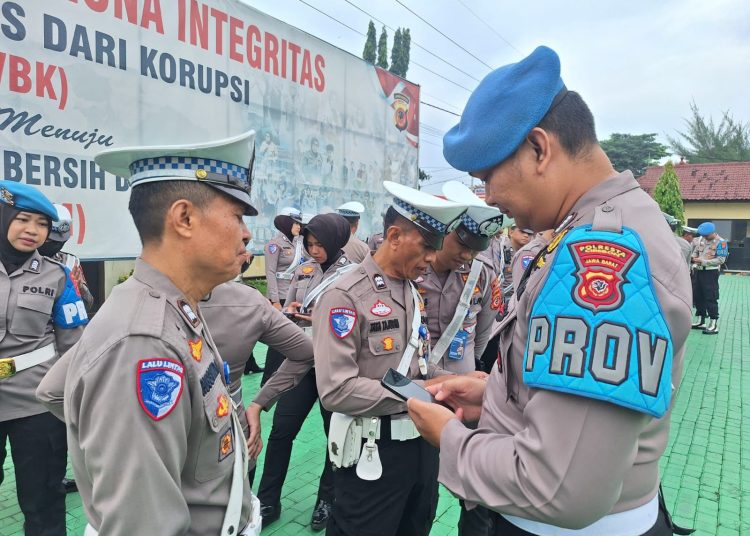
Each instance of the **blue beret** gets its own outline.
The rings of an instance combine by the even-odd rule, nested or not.
[[[564,87],[560,74],[560,63],[558,55],[548,47],[540,46],[530,55],[518,63],[507,65],[497,69],[485,77],[471,95],[462,114],[460,122],[444,135],[443,153],[447,162],[456,169],[469,172],[483,170],[499,164],[515,152],[526,136],[541,120],[551,107],[555,97]]]
[[[715,227],[714,223],[710,222],[704,222],[698,226],[697,230],[699,235],[703,236],[707,236],[715,232]]]
[[[38,213],[49,217],[51,221],[56,220],[58,216],[56,208],[54,206],[44,194],[35,188],[24,183],[5,180],[0,180],[0,202],[10,206],[20,211],[24,211]]]

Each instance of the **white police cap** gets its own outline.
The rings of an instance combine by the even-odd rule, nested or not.
[[[105,170],[122,177],[127,177],[132,187],[151,182],[183,180],[199,181],[217,189],[243,203],[246,207],[246,215],[257,216],[257,210],[251,205],[250,196],[255,149],[255,131],[251,130],[239,135],[216,141],[198,144],[181,145],[128,147],[103,151],[95,157],[96,163]]]
[[[361,215],[365,210],[365,206],[361,203],[356,201],[350,201],[339,206],[336,210],[337,213],[342,216],[349,219],[359,219]]]
[[[72,217],[70,211],[63,205],[55,203],[53,205],[57,212],[57,217],[51,225],[48,239],[58,242],[65,242],[70,238],[71,232]]]
[[[384,181],[383,184],[386,190],[394,197],[391,207],[418,228],[430,246],[436,249],[441,249],[444,236],[448,234],[460,224],[460,217],[467,209],[467,205],[446,200],[401,184],[390,181]]]
[[[490,238],[494,236],[502,227],[504,217],[498,208],[488,205],[465,185],[457,181],[449,181],[443,185],[443,195],[449,200],[469,206],[467,211],[461,215],[461,225],[455,230],[459,238],[466,246],[476,251],[482,251],[488,247]]]
[[[290,207],[288,206],[281,209],[277,215],[282,216],[288,216],[298,223],[302,223],[303,219],[303,215],[301,211],[294,207]]]

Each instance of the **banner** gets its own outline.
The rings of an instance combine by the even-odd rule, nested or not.
[[[128,211],[129,188],[126,180],[103,172],[93,160],[100,150],[125,146],[198,143],[219,139],[251,129],[257,130],[255,173],[251,198],[261,214],[251,222],[257,250],[276,233],[271,222],[279,209],[292,205],[308,215],[327,212],[347,201],[358,200],[367,207],[358,232],[363,238],[382,229],[382,211],[386,203],[382,180],[392,180],[416,187],[418,179],[418,133],[419,87],[314,37],[239,2],[227,0],[0,0],[0,144],[3,179],[29,183],[41,189],[53,202],[65,204],[73,215],[73,233],[65,249],[85,259],[133,258],[140,253],[140,243]]]

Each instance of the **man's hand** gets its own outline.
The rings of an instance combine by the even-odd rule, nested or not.
[[[418,430],[424,439],[434,446],[440,448],[440,439],[442,431],[446,424],[452,419],[457,418],[457,415],[452,412],[447,408],[438,404],[424,402],[412,397],[407,400],[407,405],[409,414]]]
[[[271,303],[274,308],[280,311],[282,310],[282,307],[280,303],[278,302],[273,302]]]
[[[464,421],[478,421],[481,414],[482,402],[486,386],[486,380],[472,377],[466,375],[451,377],[451,378],[437,385],[429,386],[425,388],[434,396],[437,401],[445,403],[455,411],[458,418]]]
[[[248,454],[251,459],[256,460],[262,450],[263,444],[261,437],[261,429],[260,414],[262,407],[253,401],[246,410],[246,416],[249,427],[249,436],[247,440],[247,444]]]
[[[479,370],[475,370],[466,374],[466,376],[478,379],[485,380],[489,377],[489,374],[483,371]]]

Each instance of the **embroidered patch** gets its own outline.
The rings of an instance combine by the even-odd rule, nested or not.
[[[382,275],[378,274],[374,274],[373,279],[374,283],[377,290],[381,290],[387,288],[387,286],[384,279]]]
[[[177,304],[180,311],[190,324],[196,327],[200,324],[200,320],[191,307],[186,301],[182,300],[178,300]]]
[[[632,264],[637,257],[637,253],[623,245],[602,241],[586,241],[569,244],[570,251],[577,268],[577,283],[572,293],[573,298],[578,305],[594,312],[614,310],[621,306],[623,300],[622,286],[626,281],[626,275]]]
[[[419,287],[417,290],[420,295],[424,295],[426,293],[426,289],[422,288],[424,287]]]
[[[384,337],[382,340],[383,350],[388,351],[389,351],[393,350],[394,346],[394,339],[391,337]]]
[[[523,269],[525,270],[530,264],[534,257],[533,255],[524,255],[521,260],[521,264]]]
[[[278,251],[278,247],[277,245],[272,243],[268,245],[268,250],[270,254],[274,254]]]
[[[380,317],[384,317],[390,315],[392,311],[392,308],[380,300],[377,300],[371,309],[371,313],[375,315]]]
[[[479,286],[475,286],[473,290],[473,295],[478,294],[480,293],[480,289]]]
[[[461,278],[464,283],[466,283],[468,279],[469,274],[461,274]]]
[[[136,383],[138,390],[137,394],[139,403],[148,416],[153,420],[158,421],[166,417],[176,407],[183,389],[184,366],[177,361],[165,358],[142,359],[138,362],[136,372],[137,376]]]
[[[728,255],[728,245],[726,241],[725,240],[721,240],[717,245],[716,250],[716,257],[727,257]]]
[[[371,322],[369,327],[370,333],[374,333],[399,329],[400,325],[398,318],[391,319]]]
[[[292,255],[294,251],[290,248],[283,248],[282,252],[282,256],[288,257]]]
[[[502,290],[500,285],[496,278],[493,278],[491,285],[491,301],[490,305],[491,309],[496,311],[500,311],[503,301],[502,294]]]
[[[200,339],[193,340],[188,340],[189,347],[191,356],[195,361],[200,362],[202,358],[202,349],[203,341]]]
[[[228,397],[224,394],[220,394],[217,398],[217,402],[216,415],[219,417],[224,417],[228,415],[230,406],[229,405],[229,401]]]
[[[30,270],[34,271],[38,271],[39,269],[40,264],[38,259],[34,259],[30,264]]]
[[[220,437],[219,442],[219,452],[218,461],[221,462],[234,452],[234,448],[232,428],[231,429],[231,425]]]
[[[334,308],[330,310],[329,319],[331,329],[336,337],[340,339],[344,339],[353,331],[357,318],[357,312],[348,308]]]
[[[302,271],[303,274],[311,274],[314,270],[315,269],[311,266],[304,266],[301,271]]]

